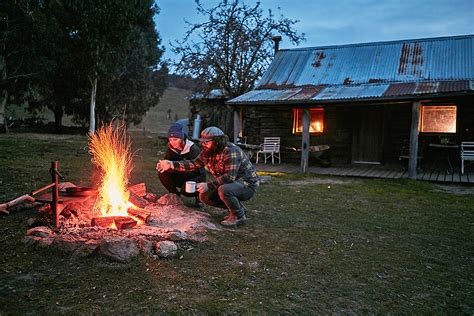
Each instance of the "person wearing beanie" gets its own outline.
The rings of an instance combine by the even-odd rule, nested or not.
[[[185,190],[186,181],[194,181],[197,183],[206,181],[205,171],[203,167],[185,172],[177,172],[174,170],[169,170],[166,172],[159,173],[158,177],[161,183],[169,193],[191,197],[195,196],[195,204],[198,208],[203,206],[199,199],[199,192],[191,193],[187,193]],[[167,160],[179,161],[195,159],[200,153],[200,148],[190,140],[187,137],[182,125],[175,123],[168,129],[168,148],[163,158]]]
[[[247,220],[246,215],[246,209],[242,203],[252,198],[256,192],[260,179],[256,172],[255,168],[240,147],[228,141],[228,137],[218,127],[208,127],[202,131],[199,139],[202,149],[200,155],[194,159],[177,161],[170,159],[160,160],[155,168],[161,173],[165,173],[171,170],[179,172],[188,172],[192,170],[196,170],[205,166],[213,176],[213,180],[207,182],[197,183],[197,188],[200,200],[206,204],[217,207],[223,208],[229,211],[228,215],[220,223],[225,226],[234,226],[242,224]]]

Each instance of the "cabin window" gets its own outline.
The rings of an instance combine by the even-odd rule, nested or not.
[[[324,132],[324,108],[309,108],[310,120],[310,126],[309,128],[310,134],[316,134]],[[303,128],[302,123],[303,109],[299,109],[293,108],[293,134],[302,133]]]
[[[457,107],[454,105],[448,105],[444,106],[421,106],[421,122],[420,126],[421,132],[430,133],[456,133],[456,117]]]

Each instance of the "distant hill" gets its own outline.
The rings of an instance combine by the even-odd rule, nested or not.
[[[187,97],[188,97],[192,94],[191,90],[174,87],[171,86],[166,89],[158,105],[150,109],[139,125],[131,126],[129,130],[141,130],[145,129],[146,132],[165,134],[172,123],[177,119],[188,118],[188,114],[189,110]],[[170,109],[170,117],[168,120],[167,113]]]
[[[167,79],[168,81],[168,87],[173,87],[187,90],[191,90],[195,91],[200,89],[198,88],[202,88],[197,80],[187,76],[183,76],[174,74],[169,74]]]

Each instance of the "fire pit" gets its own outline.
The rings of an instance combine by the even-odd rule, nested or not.
[[[127,261],[140,253],[155,257],[168,257],[177,255],[179,241],[206,241],[206,231],[218,229],[207,214],[185,206],[180,198],[172,193],[159,198],[153,194],[146,192],[146,185],[142,183],[132,186],[127,186],[129,176],[132,169],[130,147],[130,141],[119,128],[114,129],[111,125],[100,130],[89,137],[89,147],[93,162],[101,171],[101,181],[98,189],[79,187],[69,182],[58,183],[59,174],[57,162],[53,162],[51,167],[52,183],[45,187],[32,193],[30,197],[51,188],[51,193],[44,193],[33,200],[46,204],[40,210],[40,217],[36,219],[24,238],[26,244],[44,247],[54,247],[78,256],[84,256],[97,253],[118,261]]]

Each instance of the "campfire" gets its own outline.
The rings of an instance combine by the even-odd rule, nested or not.
[[[92,219],[92,225],[107,227],[118,229],[134,227],[139,222],[145,222],[148,216],[138,209],[146,205],[146,201],[141,201],[139,197],[127,189],[130,174],[133,169],[130,140],[127,136],[124,129],[114,128],[110,125],[90,135],[89,138],[89,150],[93,158],[92,161],[102,173],[100,186],[99,184],[97,199],[93,207],[93,213],[97,216]],[[131,197],[135,204],[130,201]]]
[[[44,187],[7,203],[0,204],[0,211],[6,214],[22,208],[37,207],[40,215],[30,221],[30,226],[24,239],[25,244],[43,247],[55,247],[78,256],[86,256],[96,252],[118,261],[126,261],[140,253],[155,257],[177,256],[180,241],[206,241],[206,231],[218,229],[207,214],[186,206],[181,198],[173,194],[166,194],[160,197],[146,191],[145,183],[130,185],[129,180],[133,169],[130,139],[122,126],[107,125],[89,136],[89,151],[92,157],[92,162],[100,173],[100,180],[97,188],[81,187],[69,182],[58,182],[62,177],[58,169],[58,162],[52,162],[50,171],[52,182]]]

